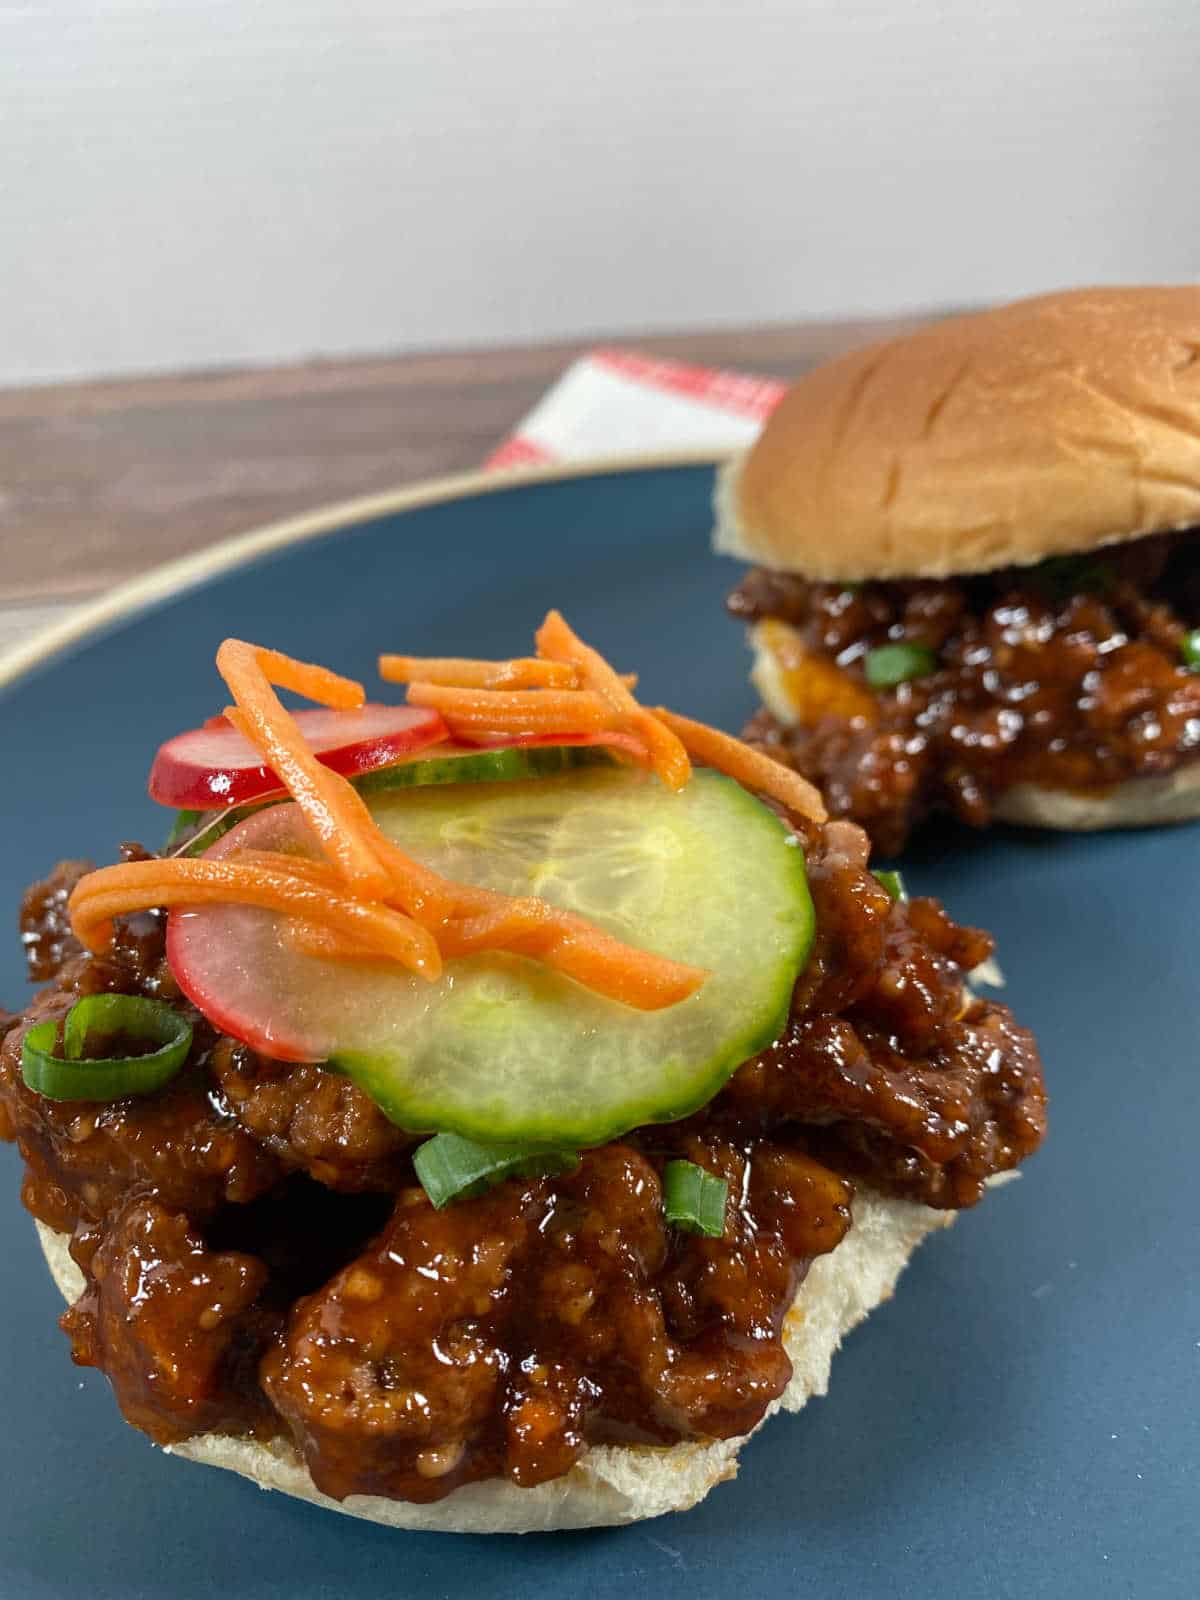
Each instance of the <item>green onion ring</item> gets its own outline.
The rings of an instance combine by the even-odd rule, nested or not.
[[[506,1179],[517,1176],[533,1177],[554,1175],[575,1170],[581,1161],[578,1151],[570,1149],[542,1148],[510,1144],[487,1145],[450,1133],[439,1133],[419,1146],[412,1158],[417,1177],[434,1207],[440,1209],[456,1201],[474,1197]]]
[[[1190,631],[1183,639],[1180,647],[1183,660],[1188,667],[1195,669],[1200,669],[1200,627]]]
[[[113,994],[95,994],[79,999],[67,1015],[63,1031],[63,1056],[54,1055],[57,1025],[52,1019],[29,1027],[22,1042],[21,1070],[24,1081],[31,1090],[52,1100],[100,1102],[155,1092],[171,1080],[185,1063],[193,1039],[193,1026],[168,1005],[141,997]],[[129,1057],[84,1056],[85,1049],[121,1035],[156,1043],[160,1048],[144,1055]]]

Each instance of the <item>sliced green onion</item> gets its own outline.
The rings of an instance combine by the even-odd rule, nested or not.
[[[1200,628],[1192,630],[1186,635],[1181,644],[1181,653],[1185,664],[1194,669],[1200,669]]]
[[[153,1093],[172,1079],[184,1064],[192,1042],[193,1026],[166,1004],[136,996],[97,993],[80,999],[67,1015],[63,1031],[63,1056],[54,1055],[57,1025],[53,1020],[36,1024],[26,1032],[22,1044],[22,1077],[29,1088],[47,1098],[65,1101],[104,1101]],[[93,1053],[107,1041],[117,1038],[144,1040],[160,1047],[146,1054],[126,1057],[107,1057]]]
[[[720,1237],[724,1231],[728,1183],[688,1160],[673,1160],[666,1163],[663,1176],[664,1212],[667,1221],[678,1228],[710,1237]]]
[[[509,1178],[547,1176],[573,1171],[580,1165],[579,1151],[567,1149],[543,1148],[509,1144],[485,1145],[451,1133],[439,1133],[420,1145],[412,1159],[417,1176],[434,1207],[440,1209],[456,1201],[471,1198]]]
[[[908,902],[909,895],[901,873],[897,870],[889,869],[873,869],[873,874],[895,902]]]
[[[875,688],[887,688],[932,673],[937,667],[937,654],[926,645],[899,642],[879,647],[868,652],[864,659],[865,676],[869,685]]]

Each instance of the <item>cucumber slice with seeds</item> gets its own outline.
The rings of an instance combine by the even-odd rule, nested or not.
[[[774,814],[730,779],[701,770],[678,795],[632,770],[596,769],[529,783],[420,788],[370,798],[371,814],[394,842],[445,875],[512,894],[535,894],[587,917],[623,940],[711,971],[699,993],[667,1010],[645,1014],[604,998],[528,959],[499,953],[454,960],[432,985],[390,966],[323,962],[298,954],[280,935],[280,918],[257,908],[219,905],[171,915],[168,952],[182,989],[219,1025],[265,1051],[298,1059],[328,1059],[357,1082],[397,1124],[414,1132],[450,1131],[484,1142],[582,1146],[603,1143],[638,1125],[682,1118],[710,1100],[739,1064],[777,1038],[786,1020],[792,987],[810,949],[814,923],[801,849]],[[263,811],[219,842],[218,855],[242,848],[313,850],[313,840],[294,805],[279,805]]]

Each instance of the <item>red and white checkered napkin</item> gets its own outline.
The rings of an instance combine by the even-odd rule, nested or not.
[[[484,465],[492,470],[614,456],[712,450],[716,455],[752,443],[769,413],[782,397],[786,386],[776,381],[608,349],[596,349],[574,363]]]

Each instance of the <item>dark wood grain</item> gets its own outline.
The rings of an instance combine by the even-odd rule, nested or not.
[[[473,467],[483,459],[587,344],[580,342],[498,350],[419,355],[0,391],[0,607],[78,599],[219,538],[328,502]],[[612,341],[650,353],[787,377],[854,345],[914,324],[894,320],[841,322]]]

